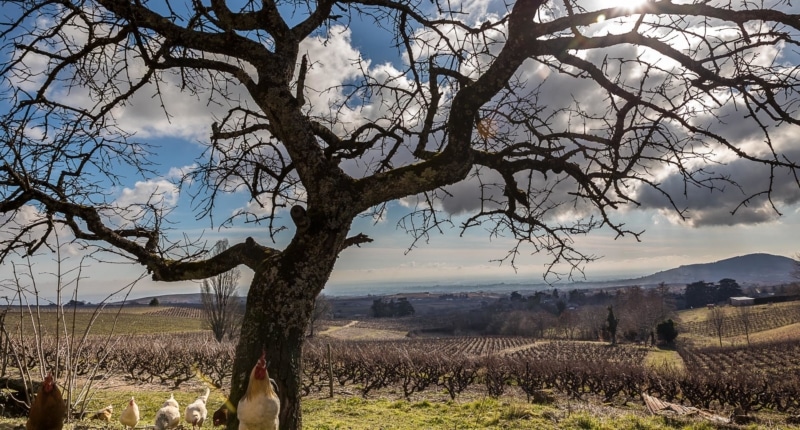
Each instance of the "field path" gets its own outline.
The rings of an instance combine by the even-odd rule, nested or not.
[[[336,327],[331,327],[319,334],[321,335],[343,340],[375,340],[402,339],[407,338],[408,331],[387,330],[361,327],[357,327],[359,320],[354,320],[345,325]]]
[[[535,344],[535,341],[530,343],[526,344],[508,348],[497,351],[492,355],[504,356],[512,354],[516,352],[532,348]]]
[[[335,332],[343,329],[352,327],[356,325],[360,321],[356,320],[354,320],[343,326],[332,326],[325,330],[319,333],[319,335],[330,335]]]

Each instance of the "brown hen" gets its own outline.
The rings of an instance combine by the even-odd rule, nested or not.
[[[67,409],[61,394],[50,371],[46,376],[35,397],[31,406],[26,424],[26,430],[62,430],[64,419]]]

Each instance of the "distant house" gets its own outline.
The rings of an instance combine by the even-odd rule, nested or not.
[[[728,300],[730,300],[730,305],[733,306],[749,306],[754,304],[754,298],[748,297],[732,297]]]

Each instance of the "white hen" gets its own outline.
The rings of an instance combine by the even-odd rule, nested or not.
[[[210,392],[209,388],[206,387],[205,392],[202,396],[200,396],[193,402],[186,407],[184,415],[184,418],[187,423],[191,424],[193,429],[201,427],[206,419],[208,414],[206,405]]]
[[[119,422],[127,428],[134,428],[137,424],[140,418],[140,414],[138,406],[132,396],[126,407],[122,412],[119,418]]]
[[[161,408],[157,411],[155,419],[155,424],[154,426],[156,430],[164,430],[176,428],[180,423],[181,414],[180,414],[178,402],[174,399],[174,395],[171,394],[170,398],[166,400]]]
[[[279,426],[280,401],[270,381],[266,366],[265,351],[252,370],[245,394],[239,401],[237,409],[237,415],[239,422],[238,430],[277,430]]]

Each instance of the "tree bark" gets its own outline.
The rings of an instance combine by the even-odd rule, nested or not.
[[[256,270],[248,293],[246,309],[242,324],[232,377],[230,399],[233,405],[237,405],[247,386],[250,372],[262,351],[266,351],[269,375],[277,382],[281,402],[280,428],[285,430],[301,428],[300,394],[303,339],[313,311],[314,300],[324,287],[332,271],[339,252],[345,242],[349,225],[332,229],[327,225],[325,231],[312,227],[306,232],[297,234],[291,244],[280,254],[264,262],[261,269]],[[228,429],[238,429],[238,420],[234,414],[228,421]]]

